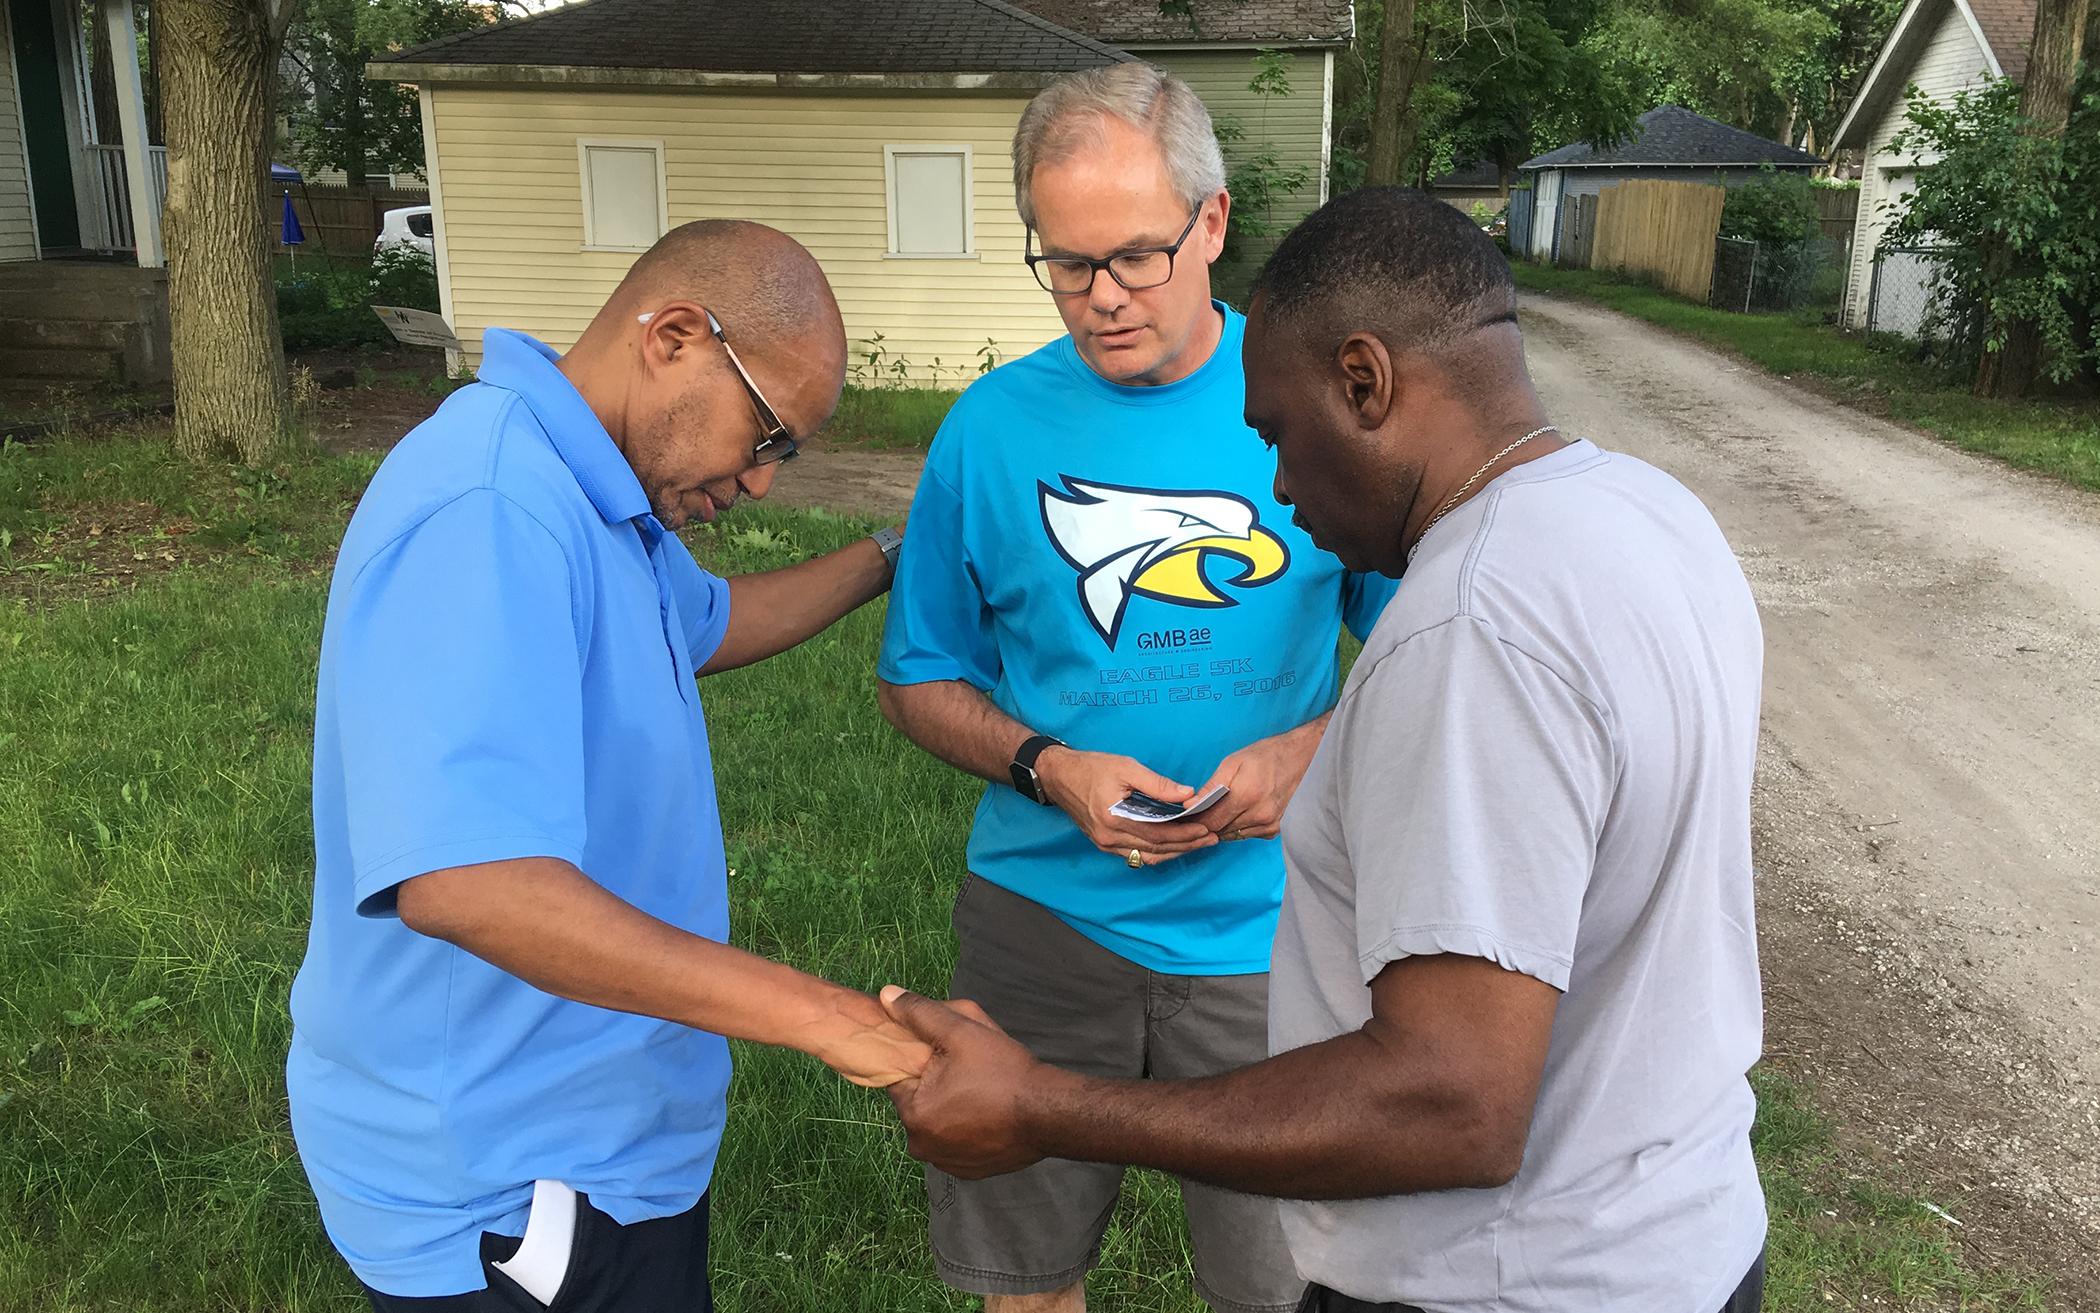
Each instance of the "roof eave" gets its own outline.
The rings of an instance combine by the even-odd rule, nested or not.
[[[1194,38],[1183,40],[1160,38],[1134,38],[1114,42],[1119,48],[1131,52],[1156,51],[1179,51],[1186,52],[1247,50],[1346,49],[1353,39],[1347,36],[1325,37],[1314,37],[1229,40]]]
[[[991,92],[1040,90],[1060,73],[1031,70],[908,73],[890,72],[747,72],[645,68],[609,68],[560,65],[424,62],[400,61],[368,63],[365,74],[372,79],[424,85],[471,84],[667,87],[740,90],[871,92]]]
[[[1799,160],[1680,161],[1586,161],[1571,163],[1538,165],[1534,167],[1576,169],[1609,168],[1693,168],[1712,169],[1735,168],[1813,168],[1821,166],[1826,162],[1820,159]]]

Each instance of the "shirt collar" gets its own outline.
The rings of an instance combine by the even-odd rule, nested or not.
[[[633,470],[587,402],[555,365],[559,353],[532,337],[506,329],[488,328],[483,334],[483,360],[477,376],[482,383],[517,393],[532,412],[573,476],[604,519],[610,523],[628,520],[650,513],[649,501]]]

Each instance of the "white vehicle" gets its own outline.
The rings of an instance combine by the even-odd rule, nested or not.
[[[432,207],[425,205],[388,210],[383,214],[381,231],[375,241],[374,252],[376,256],[388,250],[403,247],[416,249],[435,258]]]

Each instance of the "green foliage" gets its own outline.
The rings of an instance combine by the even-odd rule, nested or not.
[[[1403,179],[1426,181],[1452,168],[1484,159],[1507,172],[1532,155],[1575,139],[1613,139],[1630,129],[1636,116],[1646,108],[1621,70],[1587,39],[1607,13],[1607,0],[1503,0],[1485,8],[1468,0],[1417,0],[1416,37],[1431,69],[1417,84],[1408,110],[1420,125],[1413,157],[1402,164]],[[1376,96],[1383,0],[1356,0],[1356,39],[1337,63],[1332,161],[1332,189],[1346,191],[1362,183]]]
[[[1758,180],[1730,189],[1724,205],[1720,235],[1778,245],[1797,245],[1819,236],[1820,228],[1813,185],[1799,176],[1766,169]]]
[[[946,388],[848,385],[842,393],[838,407],[817,437],[828,447],[858,447],[878,450],[925,451],[960,393]]]
[[[1902,0],[1496,0],[1417,0],[1415,37],[1430,65],[1407,109],[1419,126],[1414,155],[1402,168],[1404,179],[1426,180],[1475,161],[1491,161],[1506,172],[1532,155],[1577,141],[1616,141],[1631,131],[1639,112],[1673,102],[1743,128],[1793,141],[1807,128],[1826,141],[1893,23]],[[1383,0],[1356,0],[1356,41],[1337,63],[1332,178],[1336,191],[1361,185],[1375,97]]]
[[[1610,16],[1592,38],[1595,52],[1617,69],[1646,105],[1674,103],[1762,135],[1793,141],[1808,127],[1821,143],[1835,128],[1865,70],[1876,56],[1901,7],[1900,0],[1612,0]]]
[[[369,168],[390,171],[420,170],[425,162],[416,90],[399,83],[370,80],[364,72],[368,62],[388,52],[480,26],[492,18],[492,6],[468,0],[305,0],[286,40],[289,65],[300,73],[283,92],[296,156],[304,168],[340,168],[357,180]]]
[[[395,247],[367,262],[322,256],[302,262],[280,261],[275,272],[280,329],[287,352],[391,345],[394,340],[370,308],[377,303],[438,312],[439,302],[435,265],[430,256],[412,247]]]
[[[988,337],[972,354],[972,363],[956,362],[951,364],[936,356],[922,369],[905,353],[891,350],[886,336],[879,330],[860,342],[858,351],[847,367],[849,390],[936,391],[966,383],[970,377],[980,377],[998,367],[1005,355],[995,338]],[[932,389],[921,386],[921,379],[930,378]]]
[[[1284,166],[1267,130],[1267,102],[1293,94],[1286,55],[1277,49],[1258,51],[1248,89],[1262,99],[1262,114],[1253,140],[1249,141],[1246,125],[1233,115],[1214,115],[1213,127],[1227,163],[1227,187],[1233,202],[1228,221],[1223,261],[1234,262],[1245,256],[1250,242],[1279,235],[1287,225],[1275,218],[1276,207],[1315,183],[1311,171],[1303,166]]]
[[[1756,181],[1730,189],[1724,206],[1720,235],[1758,242],[1752,304],[1761,308],[1784,308],[1800,304],[1820,271],[1820,226],[1813,185],[1799,175],[1781,173],[1768,167]]]
[[[2078,83],[2069,124],[2061,137],[2024,132],[2016,85],[2004,79],[1941,104],[1911,88],[1904,127],[1890,150],[1937,160],[1918,172],[1915,191],[1882,239],[1885,247],[1924,246],[1936,249],[1939,295],[1929,327],[1965,363],[2003,341],[2011,324],[2024,321],[2039,325],[2048,377],[2063,383],[2100,363],[2100,184],[2100,69],[2089,65]]]

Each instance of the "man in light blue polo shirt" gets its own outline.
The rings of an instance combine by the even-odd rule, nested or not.
[[[318,679],[314,796],[317,870],[310,948],[291,995],[295,1032],[287,1069],[294,1133],[330,1235],[380,1310],[595,1309],[706,1309],[706,1196],[726,1110],[729,1036],[804,1049],[859,1083],[882,1086],[916,1069],[925,1054],[869,998],[729,947],[725,857],[696,676],[756,661],[808,638],[888,587],[894,533],[785,570],[724,581],[702,571],[672,531],[770,489],[775,467],[837,404],[845,347],[837,305],[812,257],[788,237],[757,225],[708,221],[676,229],[640,260],[567,356],[517,333],[488,330],[479,382],[457,393],[389,455],[349,525],[331,590]]]

